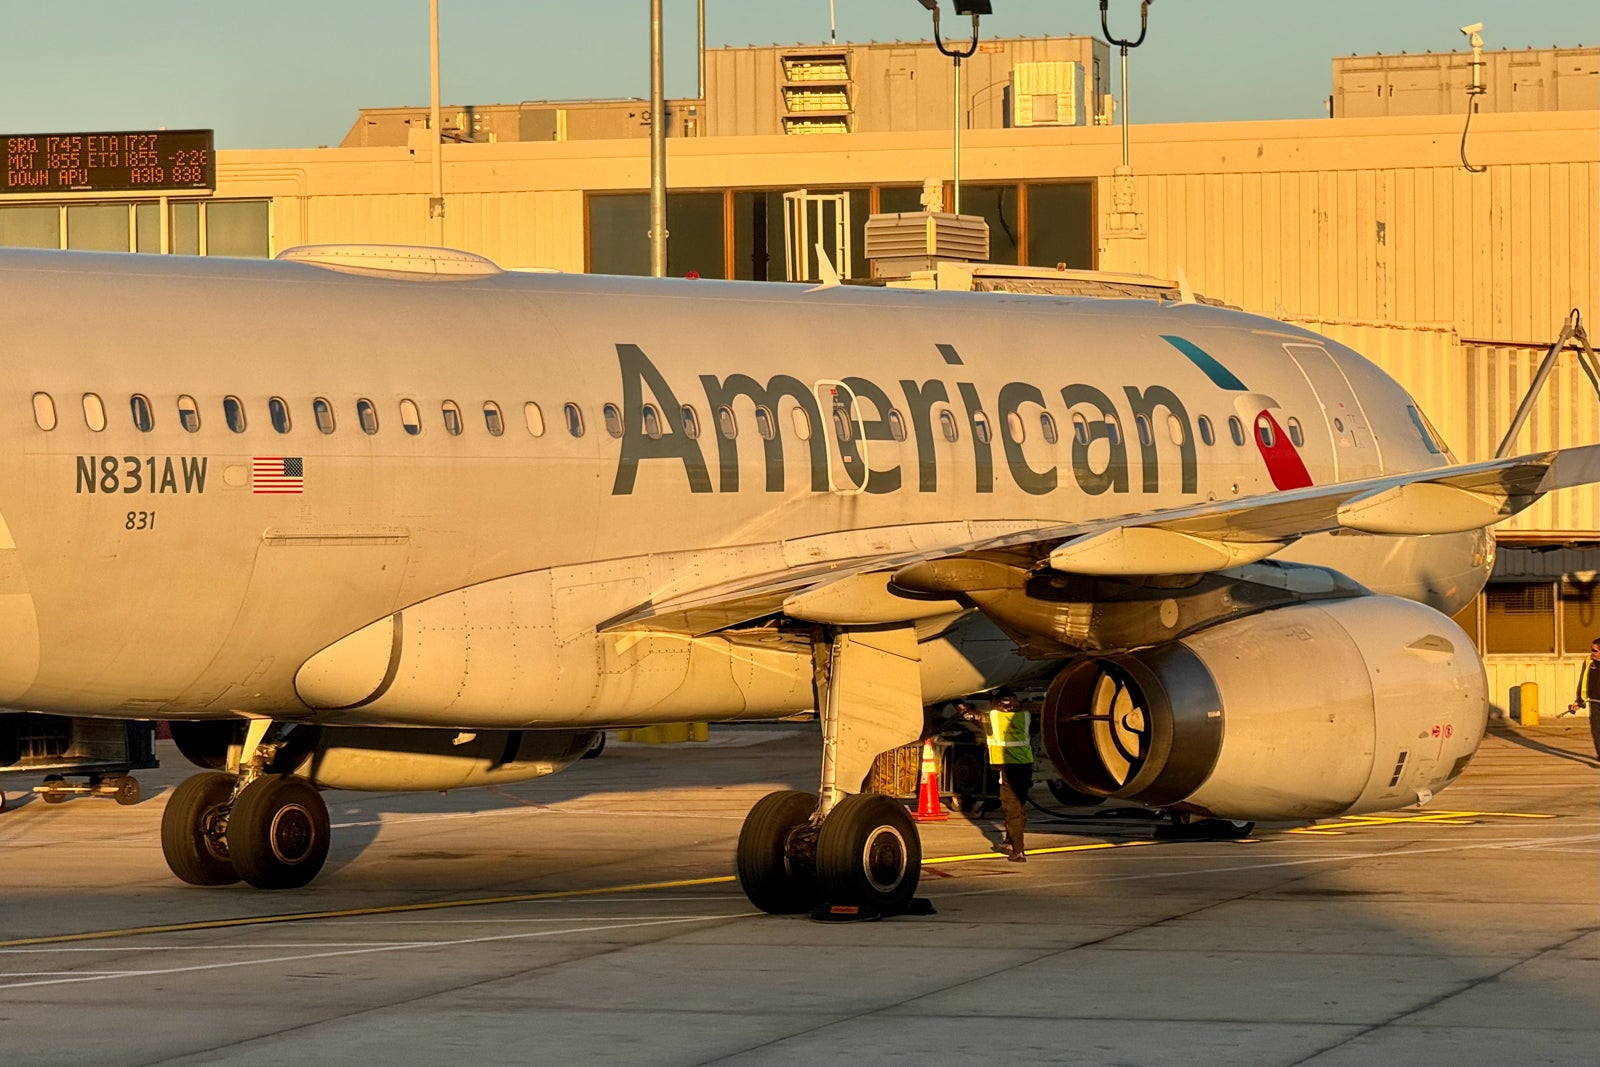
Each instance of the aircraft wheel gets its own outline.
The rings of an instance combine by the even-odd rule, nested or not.
[[[741,887],[754,905],[771,914],[790,914],[808,911],[818,902],[818,891],[814,872],[806,861],[808,850],[800,848],[795,831],[807,826],[817,807],[817,795],[795,791],[781,791],[768,794],[755,804],[742,826],[736,851],[736,870]]]
[[[214,772],[194,775],[180,784],[168,800],[162,816],[161,839],[163,853],[170,869],[179,879],[191,885],[208,886],[231,884],[240,880],[230,857],[225,832],[229,812],[228,805],[237,780],[231,775]]]
[[[1203,820],[1202,824],[1212,838],[1226,840],[1239,840],[1249,837],[1255,829],[1254,821],[1218,819]]]
[[[114,798],[119,805],[129,806],[137,804],[141,798],[141,789],[140,784],[136,778],[130,775],[117,778]]]
[[[59,804],[65,802],[68,798],[68,794],[53,788],[40,794],[44,802],[48,804]],[[60,775],[47,775],[43,780],[43,785],[50,787],[65,786],[65,778]]]
[[[597,738],[583,754],[580,758],[585,760],[598,758],[604,751],[606,744],[607,735],[603,730],[597,734]]]
[[[901,801],[879,794],[857,794],[842,799],[823,822],[817,841],[817,870],[824,900],[836,904],[863,904],[888,913],[903,910],[913,896],[920,877],[921,854],[920,839],[910,815]]]
[[[290,775],[269,774],[258,777],[239,794],[227,823],[227,847],[239,874],[248,884],[261,889],[299,888],[312,880],[321,869],[330,845],[330,824],[326,805],[317,789],[306,779]]]

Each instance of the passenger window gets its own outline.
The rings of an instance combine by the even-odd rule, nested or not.
[[[106,425],[106,416],[103,402],[97,394],[91,393],[84,393],[82,399],[82,405],[85,422],[88,428],[96,432],[104,431]]]
[[[603,421],[607,432],[614,438],[620,438],[623,434],[624,429],[620,411],[615,403],[607,403],[602,407]]]
[[[975,437],[980,443],[988,444],[991,439],[991,430],[989,422],[985,413],[980,411],[973,414],[972,418]]]
[[[836,436],[840,442],[849,442],[853,436],[853,424],[845,407],[841,404],[836,402],[832,409],[832,419]]]
[[[545,426],[541,410],[538,404],[530,401],[524,404],[525,424],[531,436],[536,437],[542,437],[545,431]]]
[[[245,432],[247,424],[245,412],[241,400],[234,396],[225,396],[223,402],[225,421],[231,432],[238,433]]]
[[[1136,418],[1136,429],[1141,445],[1148,446],[1153,445],[1153,432],[1148,419],[1140,413]]]
[[[1072,418],[1074,439],[1078,445],[1085,446],[1089,445],[1090,437],[1086,419],[1081,414],[1073,413]]]
[[[269,416],[275,430],[281,434],[287,434],[291,428],[291,422],[289,410],[285,401],[280,397],[270,397],[269,402]]]
[[[1105,420],[1107,431],[1107,438],[1113,446],[1121,443],[1120,425],[1115,416],[1107,416]]]
[[[755,414],[756,426],[759,434],[765,440],[772,440],[775,434],[775,428],[770,410],[763,406],[757,406]]]
[[[1186,442],[1186,428],[1183,421],[1174,414],[1168,414],[1167,421],[1170,439],[1175,444],[1181,446]]]
[[[488,401],[483,403],[483,413],[487,430],[493,436],[501,436],[504,432],[504,424],[502,414],[498,404],[492,401]]]
[[[734,439],[737,434],[737,427],[734,415],[730,408],[722,405],[718,410],[718,421],[720,432],[725,439]]]
[[[797,406],[792,410],[791,419],[797,438],[803,441],[809,440],[813,432],[807,411]]]
[[[585,432],[584,422],[580,408],[574,403],[569,402],[564,405],[564,415],[569,435],[575,438],[581,438]]]
[[[53,399],[47,392],[34,392],[33,397],[33,407],[36,424],[41,430],[48,431],[53,430],[57,424],[57,417]]]
[[[375,435],[379,429],[378,415],[376,407],[370,399],[360,398],[357,402],[358,422],[363,432],[369,435]]]
[[[150,432],[153,428],[153,413],[148,398],[141,394],[133,394],[130,399],[130,405],[133,421],[136,428],[142,432]]]
[[[952,413],[948,410],[941,410],[939,414],[939,421],[943,437],[948,442],[956,442],[959,437],[959,430]]]
[[[1015,411],[1007,412],[1006,418],[1008,435],[1012,441],[1021,444],[1025,438],[1024,424],[1021,415]]]
[[[889,427],[891,438],[896,441],[904,441],[906,437],[906,430],[904,420],[898,410],[891,408],[888,414]]]
[[[692,439],[698,439],[700,435],[700,428],[696,411],[691,405],[682,405],[681,413],[685,437]]]
[[[1293,445],[1297,448],[1304,446],[1304,439],[1301,425],[1298,419],[1292,417],[1288,420],[1287,427],[1288,436]]]
[[[318,430],[325,435],[334,433],[336,428],[334,412],[330,402],[326,398],[318,397],[313,399],[313,407],[314,417]]]
[[[180,424],[184,430],[190,433],[196,433],[200,427],[200,416],[197,404],[193,397],[186,395],[179,395],[177,403]]]
[[[1208,416],[1202,415],[1198,420],[1199,437],[1204,444],[1208,447],[1214,445],[1215,441],[1214,429],[1211,421]]]
[[[420,411],[415,402],[408,398],[404,398],[398,403],[404,431],[409,435],[415,436],[420,434],[422,429]]]
[[[1230,436],[1233,442],[1237,446],[1243,446],[1245,442],[1245,438],[1241,420],[1236,416],[1230,416],[1228,421],[1229,425]]]
[[[1053,445],[1057,443],[1059,439],[1058,428],[1052,415],[1048,412],[1041,412],[1040,417],[1040,423],[1042,436],[1047,443]]]
[[[661,416],[653,404],[644,404],[642,410],[642,423],[644,432],[650,439],[659,439],[662,435]]]
[[[452,436],[459,436],[463,430],[463,421],[459,407],[453,400],[444,400],[441,405],[441,414],[444,427],[447,433]]]
[[[1263,447],[1270,449],[1276,445],[1276,437],[1270,416],[1264,414],[1259,416],[1256,425],[1256,431],[1257,437]]]

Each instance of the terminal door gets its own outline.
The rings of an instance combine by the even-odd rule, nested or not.
[[[851,277],[852,258],[849,193],[809,193],[805,188],[785,193],[785,243],[786,279],[790,281],[820,281],[822,274],[816,251],[817,242],[821,242],[840,277]]]

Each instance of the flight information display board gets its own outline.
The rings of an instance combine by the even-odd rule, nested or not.
[[[23,194],[101,193],[116,194],[209,190],[215,188],[215,154],[212,130],[0,135],[0,156],[5,164],[0,176],[0,196]]]

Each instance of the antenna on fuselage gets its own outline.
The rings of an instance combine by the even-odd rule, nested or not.
[[[818,269],[821,283],[808,289],[807,293],[837,287],[842,284],[839,273],[831,261],[822,242],[818,240],[815,244],[815,249],[818,259]]]

